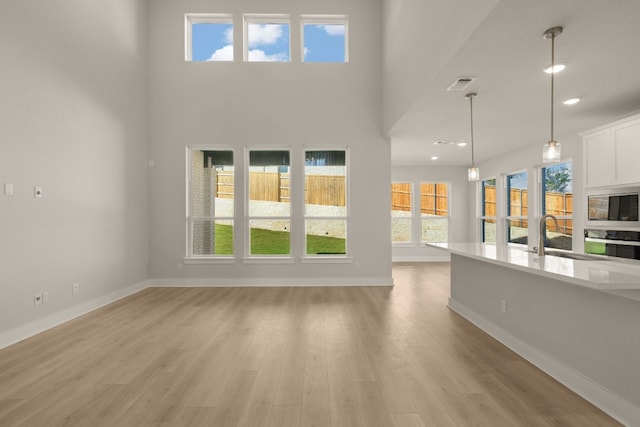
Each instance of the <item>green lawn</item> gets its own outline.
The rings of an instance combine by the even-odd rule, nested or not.
[[[251,230],[251,253],[254,255],[282,255],[290,254],[290,233],[279,231],[273,231],[255,228]],[[330,237],[307,235],[307,254],[345,254],[346,250],[345,239]],[[215,235],[216,255],[233,255],[233,227],[229,225],[216,224]]]

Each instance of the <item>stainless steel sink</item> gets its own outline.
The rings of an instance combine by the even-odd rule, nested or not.
[[[550,249],[545,249],[545,255],[551,256],[555,256],[570,259],[576,260],[599,261],[606,261],[611,259],[603,256],[596,255],[584,254],[572,252],[561,251]],[[537,253],[537,250],[530,250],[528,249],[524,252]]]
[[[609,259],[602,256],[577,253],[551,250],[545,250],[545,254],[550,256],[554,256],[576,260],[601,261],[605,261]]]

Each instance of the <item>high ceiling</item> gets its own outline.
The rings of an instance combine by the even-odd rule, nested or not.
[[[438,16],[426,18],[422,31],[429,35],[428,20],[447,20],[436,24],[450,29],[446,33],[438,32],[442,43],[404,43],[407,51],[388,53],[385,74],[385,86],[393,88],[393,78],[400,82],[403,65],[417,69],[415,55],[425,66],[421,71],[424,78],[408,82],[414,87],[394,91],[412,94],[394,119],[386,113],[388,135],[391,139],[392,165],[469,165],[470,147],[433,145],[436,140],[470,141],[468,92],[478,92],[474,102],[474,128],[475,156],[477,162],[535,143],[543,144],[550,138],[550,76],[541,70],[551,63],[551,42],[541,37],[546,29],[558,25],[564,27],[563,33],[556,38],[556,62],[565,63],[567,68],[555,76],[555,135],[561,143],[561,137],[587,130],[640,109],[640,0],[483,0],[484,9],[474,11],[477,19],[461,16],[459,11],[477,0],[423,0],[438,7]],[[415,22],[416,0],[387,0],[387,12],[393,12],[395,21]],[[464,91],[445,91],[457,77],[478,78]],[[577,96],[583,100],[574,106],[565,106],[560,101]],[[401,28],[400,24],[388,28],[387,39],[392,39]],[[404,65],[402,55],[412,58]],[[466,28],[459,28],[459,22],[465,22]],[[439,156],[439,161],[430,160],[433,155]],[[446,8],[457,8],[454,14]],[[396,101],[387,94],[388,102]],[[451,44],[449,38],[459,40]]]

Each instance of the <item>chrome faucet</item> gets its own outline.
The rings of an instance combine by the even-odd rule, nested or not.
[[[546,219],[553,219],[555,223],[556,229],[558,231],[559,227],[557,219],[554,215],[546,214],[540,218],[539,225],[539,242],[538,246],[537,251],[538,256],[544,256],[545,254],[544,245],[544,241],[546,233],[546,229],[545,225]]]

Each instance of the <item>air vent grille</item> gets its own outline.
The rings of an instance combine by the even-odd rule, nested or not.
[[[458,77],[447,89],[447,91],[460,91],[464,90],[473,83],[476,79],[475,77]]]

